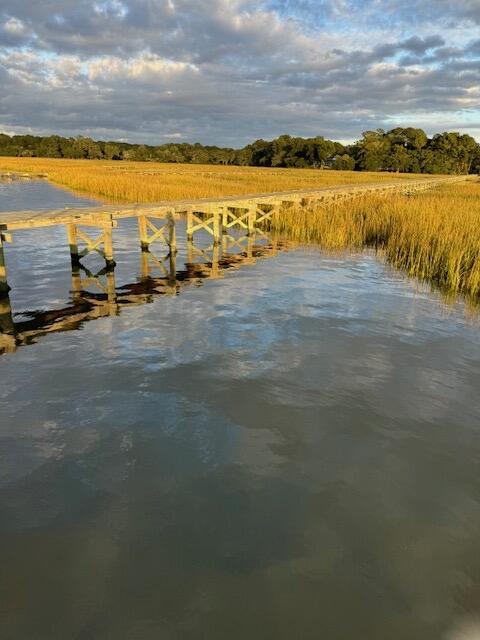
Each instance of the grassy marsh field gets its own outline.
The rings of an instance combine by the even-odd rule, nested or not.
[[[317,244],[330,249],[358,248],[366,246],[381,249],[390,264],[402,269],[412,276],[434,283],[446,292],[461,293],[476,299],[480,298],[480,179],[474,181],[445,185],[412,196],[392,195],[385,197],[369,195],[345,202],[334,203],[324,207],[318,205],[308,210],[285,210],[273,219],[271,229],[301,243]]]
[[[295,209],[285,210],[274,218],[272,230],[301,243],[313,243],[332,249],[367,246],[381,249],[390,263],[411,275],[435,283],[446,291],[465,294],[474,298],[480,298],[480,180],[475,178],[468,182],[446,185],[412,196],[393,195],[383,196],[369,195],[348,201],[319,206],[306,210]],[[149,202],[258,193],[417,178],[431,178],[426,175],[337,171],[306,169],[277,169],[249,167],[79,160],[55,160],[35,158],[10,158],[0,158],[0,170],[46,174],[51,182],[113,202]]]
[[[106,161],[0,157],[0,170],[46,174],[51,182],[74,190],[103,198],[111,202],[130,203],[215,197],[333,186],[338,185],[410,179],[432,178],[428,175],[340,171],[309,169],[289,169],[187,164],[166,164],[146,162]]]

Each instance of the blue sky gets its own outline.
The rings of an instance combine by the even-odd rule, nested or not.
[[[362,0],[126,0],[0,0],[0,130],[10,133],[57,133],[158,144],[169,141],[187,141],[239,146],[261,137],[270,138],[285,133],[304,136],[321,135],[344,141],[356,140],[364,129],[421,126],[430,134],[448,129],[467,132],[480,140],[480,0],[433,1]]]

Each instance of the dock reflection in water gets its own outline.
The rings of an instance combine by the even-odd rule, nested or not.
[[[125,306],[151,303],[155,297],[166,295],[177,295],[183,287],[201,284],[203,280],[223,277],[225,271],[256,263],[256,259],[274,256],[285,245],[263,234],[259,236],[245,235],[225,235],[221,244],[205,246],[195,244],[193,240],[186,240],[186,261],[177,269],[177,254],[170,252],[160,257],[148,249],[140,252],[140,278],[128,284],[116,286],[115,269],[106,267],[94,273],[80,262],[72,265],[71,283],[71,303],[61,308],[38,311],[22,311],[23,320],[16,320],[8,295],[0,297],[0,354],[13,352],[19,347],[37,342],[43,335],[79,329],[84,323],[107,316],[118,315]]]

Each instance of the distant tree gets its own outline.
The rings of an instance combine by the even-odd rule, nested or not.
[[[37,146],[37,151],[36,155],[53,158],[60,158],[64,157],[62,149],[62,145],[63,139],[59,136],[50,136],[42,139]]]
[[[466,134],[462,134],[455,132],[443,132],[445,133],[435,135],[431,141],[429,148],[437,155],[439,164],[445,169],[445,172],[454,173],[465,174],[469,173],[478,150],[478,146],[474,138]]]
[[[110,142],[105,142],[103,149],[103,157],[108,160],[123,160],[123,152],[117,144]]]
[[[470,172],[473,173],[480,174],[480,145],[477,145],[477,148],[473,159],[471,168]]]
[[[259,139],[252,144],[246,147],[246,152],[248,160],[247,164],[255,166],[272,166],[273,147],[273,143]]]
[[[360,170],[373,171],[383,171],[388,164],[388,157],[391,147],[391,143],[388,137],[382,129],[364,132],[361,140],[357,143],[358,167]]]
[[[207,145],[170,142],[160,146],[142,145],[111,141],[96,141],[87,137],[66,138],[54,135],[44,137],[27,135],[15,136],[0,134],[0,155],[11,156],[150,161],[246,165],[270,167],[302,167],[410,172],[441,173],[467,173],[471,171],[480,171],[480,146],[471,136],[454,132],[444,132],[429,139],[423,130],[410,127],[404,128],[398,127],[387,132],[381,129],[365,132],[359,141],[346,147],[339,143],[318,136],[311,138],[294,137],[286,134],[270,141],[260,139],[241,149],[224,148]]]
[[[409,127],[410,128],[399,128],[401,127],[390,130],[386,135],[390,138],[392,145],[400,145],[409,151],[414,150],[418,150],[426,146],[428,140],[427,136],[423,130]]]
[[[387,168],[392,171],[401,172],[406,172],[409,170],[411,163],[411,157],[409,153],[405,147],[396,143],[390,150],[387,160],[388,164]]]
[[[83,159],[101,159],[102,155],[100,145],[91,139],[91,138],[80,136],[75,139],[75,140],[72,146],[72,153],[74,158]]]
[[[352,171],[355,169],[355,159],[346,153],[342,155],[338,155],[334,157],[333,164],[333,169],[337,170],[341,170]]]

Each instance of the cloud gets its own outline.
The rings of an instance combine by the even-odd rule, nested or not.
[[[439,0],[437,13],[428,21],[428,32],[417,27],[417,16],[426,14],[425,3],[413,3],[409,18],[400,2],[367,0],[361,4],[352,0],[259,2],[255,0],[54,0],[34,4],[29,0],[3,0],[0,12],[0,129],[78,134],[146,142],[178,139],[240,146],[257,137],[272,137],[284,132],[300,135],[324,135],[342,139],[353,139],[365,128],[402,124],[401,118],[421,122],[430,133],[438,129],[438,113],[448,128],[478,131],[471,123],[480,120],[480,75],[478,33],[472,26],[477,20],[476,2],[460,2],[453,5]]]

